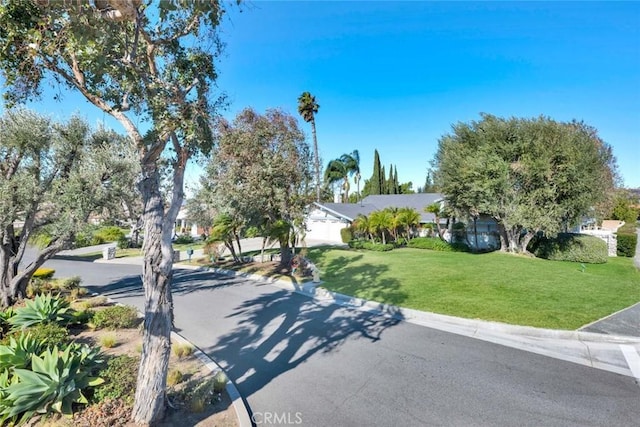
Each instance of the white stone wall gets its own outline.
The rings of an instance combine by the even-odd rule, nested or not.
[[[583,230],[579,233],[597,237],[601,239],[607,243],[608,249],[608,254],[611,258],[617,256],[617,238],[616,234],[612,231],[608,230]]]

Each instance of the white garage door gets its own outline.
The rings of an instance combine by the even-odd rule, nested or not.
[[[307,223],[307,230],[306,238],[316,240],[325,240],[329,242],[341,243],[340,230],[348,225],[347,224],[333,220],[318,220],[310,219]]]

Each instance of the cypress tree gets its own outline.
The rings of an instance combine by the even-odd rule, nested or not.
[[[398,179],[397,168],[397,164],[396,167],[394,169],[394,194],[399,194],[401,193]]]
[[[382,166],[379,178],[379,185],[380,193],[378,194],[388,194],[388,189],[386,177],[385,167],[383,166]]]
[[[387,194],[396,194],[396,190],[394,180],[394,168],[393,164],[390,165],[389,174],[389,179],[388,177],[386,188],[387,186]]]
[[[377,195],[382,194],[382,183],[384,178],[381,179],[381,174],[385,173],[381,169],[381,165],[378,150],[377,152],[377,148],[374,152],[374,157],[373,172],[372,177],[369,181],[369,194],[373,195]]]

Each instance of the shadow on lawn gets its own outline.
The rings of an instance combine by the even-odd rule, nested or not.
[[[364,339],[375,342],[380,340],[385,329],[398,324],[400,319],[377,316],[355,310],[348,310],[336,305],[320,305],[303,296],[282,290],[273,293],[260,295],[237,306],[227,318],[237,318],[237,327],[229,333],[218,338],[217,342],[204,351],[221,364],[229,376],[238,386],[243,396],[247,397],[260,390],[280,375],[300,365],[316,354],[329,353],[335,351],[348,340],[357,339]]]
[[[309,250],[310,256],[320,264],[322,273],[321,278],[324,283],[322,286],[332,291],[352,296],[356,296],[393,305],[401,305],[408,297],[407,293],[400,289],[400,283],[397,279],[388,277],[382,279],[381,275],[389,271],[389,267],[385,265],[376,265],[369,263],[354,265],[363,258],[362,254],[350,252],[351,256],[340,256],[326,261],[323,251]]]

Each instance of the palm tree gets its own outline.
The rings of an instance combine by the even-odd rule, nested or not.
[[[354,150],[351,154],[343,154],[339,159],[345,164],[345,168],[350,176],[353,176],[355,182],[357,186],[357,191],[358,199],[360,198],[360,194],[359,183],[361,178],[359,165],[360,161],[359,154],[358,150]],[[345,200],[348,201],[348,194]]]
[[[330,161],[326,168],[324,176],[325,184],[333,184],[341,180],[343,181],[342,187],[344,191],[342,203],[348,203],[349,199],[349,188],[350,190],[349,176],[354,176],[354,179],[358,187],[358,194],[359,192],[360,171],[359,164],[359,154],[357,150],[355,150],[349,154],[343,154],[340,158]]]
[[[380,233],[382,239],[382,243],[386,245],[386,233],[392,226],[393,217],[391,213],[387,210],[379,210],[370,213],[369,220],[370,231],[374,234]]]
[[[314,144],[314,157],[316,193],[316,201],[320,203],[320,169],[315,121],[315,114],[317,114],[319,107],[314,96],[309,92],[303,92],[298,99],[298,111],[299,113],[305,121],[311,124],[313,142]]]
[[[435,218],[435,223],[436,229],[438,233],[439,238],[444,241],[445,240],[440,226],[440,220],[439,215],[441,211],[441,207],[439,203],[434,203],[424,208],[425,212],[434,214]]]
[[[405,238],[408,243],[410,235],[411,230],[415,227],[420,223],[420,214],[415,209],[406,207],[399,209],[398,216],[399,222],[405,231]]]
[[[344,191],[342,201],[345,204],[348,200],[348,194],[350,186],[349,184],[348,175],[347,165],[340,159],[336,159],[330,161],[325,171],[324,177],[325,185],[330,185],[334,184],[339,181],[343,181],[342,187]]]
[[[363,235],[369,238],[373,243],[373,237],[370,230],[369,218],[365,215],[359,214],[353,222],[353,227],[356,232]]]

